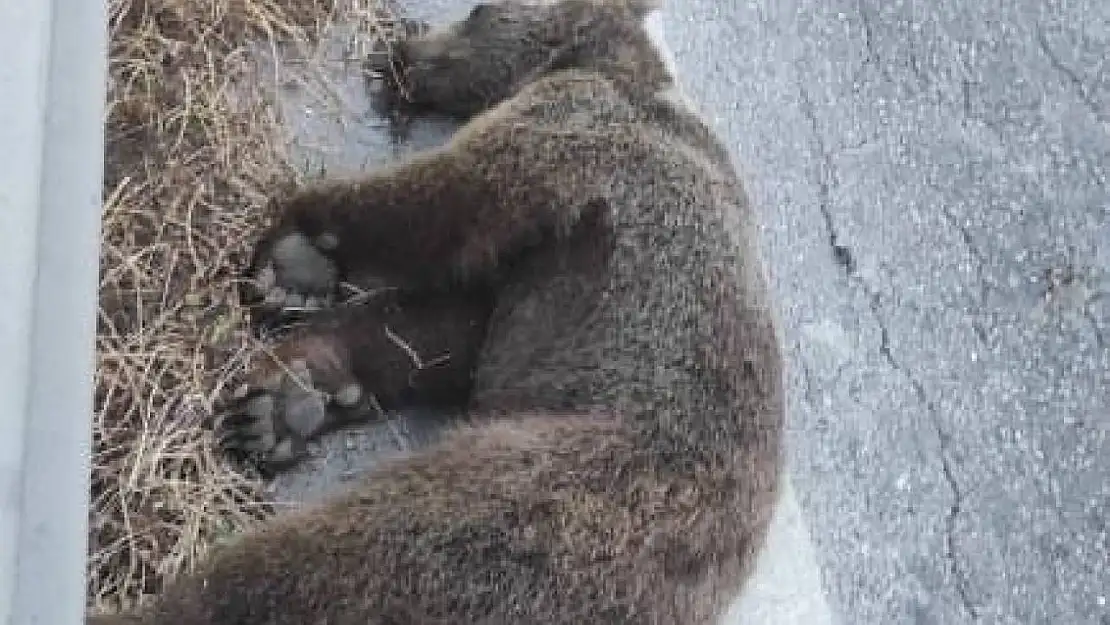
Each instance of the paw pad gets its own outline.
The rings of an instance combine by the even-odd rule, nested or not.
[[[358,405],[362,398],[362,388],[358,383],[353,383],[346,386],[336,393],[334,397],[335,403],[343,407],[352,408]]]
[[[317,379],[307,361],[295,358],[286,368],[263,376],[252,385],[244,384],[231,394],[230,402],[219,425],[221,446],[228,451],[247,455],[263,465],[281,465],[297,461],[307,453],[307,442],[327,429],[336,420],[333,411],[337,409],[353,409],[359,406],[364,396],[363,388],[356,382],[346,382],[333,392],[329,392],[319,384],[325,381]]]
[[[280,239],[266,252],[267,256],[252,281],[264,308],[285,311],[314,311],[330,306],[338,284],[338,271],[336,265],[325,253],[339,248],[339,239],[337,235],[326,233],[312,240],[299,233],[292,233]]]

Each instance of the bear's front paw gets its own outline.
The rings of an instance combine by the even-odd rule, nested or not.
[[[261,307],[264,313],[283,315],[290,313],[310,312],[328,307],[333,303],[339,281],[339,271],[330,254],[339,244],[336,235],[327,234],[311,238],[299,232],[290,232],[276,237],[256,249],[253,261],[245,276],[247,285],[244,299],[249,305]]]

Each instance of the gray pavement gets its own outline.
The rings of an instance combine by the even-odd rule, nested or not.
[[[833,606],[845,623],[1110,623],[1110,378],[1110,200],[1106,170],[1110,163],[1110,4],[1095,1],[1070,3],[954,1],[915,2],[766,0],[720,8],[709,2],[671,3],[667,30],[696,101],[703,102],[748,169],[765,212],[765,234],[788,327],[793,367],[793,459],[797,484]]]
[[[786,325],[791,360],[793,480],[832,610],[840,623],[1013,623],[1110,624],[1110,193],[1110,3],[952,0],[917,2],[765,0],[726,4],[712,0],[670,0],[664,24],[688,93],[728,140],[764,214],[764,236]],[[377,164],[396,157],[348,78],[343,91],[354,105],[353,125],[336,126],[314,112],[300,115],[303,154],[324,160],[332,171]],[[407,422],[331,439],[325,471],[311,465],[275,485],[281,495],[303,500],[373,462],[377,452],[409,446]],[[465,14],[466,0],[404,0],[413,13],[441,21]],[[420,145],[436,141],[445,128],[425,126]],[[287,99],[292,113],[305,108],[293,91]]]

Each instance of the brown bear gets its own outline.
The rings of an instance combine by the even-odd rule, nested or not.
[[[272,308],[329,302],[347,275],[378,275],[397,292],[391,302],[320,312],[278,346],[280,365],[257,366],[223,422],[226,444],[274,466],[299,459],[305,442],[344,420],[368,418],[370,404],[387,407],[433,398],[464,406],[469,417],[428,448],[381,464],[347,492],[278,518],[212,553],[198,572],[172,582],[141,617],[143,623],[180,625],[630,623],[687,625],[715,622],[748,578],[767,531],[780,485],[785,404],[779,326],[757,240],[755,215],[729,156],[705,122],[676,95],[673,73],[645,27],[653,0],[558,0],[541,4],[510,1],[479,5],[458,23],[398,44],[391,65],[405,106],[456,114],[468,120],[448,144],[355,179],[326,181],[275,200],[279,217],[258,244],[250,272],[260,302]]]

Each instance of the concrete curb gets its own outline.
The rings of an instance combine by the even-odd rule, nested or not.
[[[6,304],[0,327],[0,459],[0,624],[46,623],[65,625],[82,622],[84,613],[90,441],[99,238],[101,200],[107,35],[105,3],[76,0],[50,0],[43,2],[0,2],[0,94],[0,159],[0,289]]]

